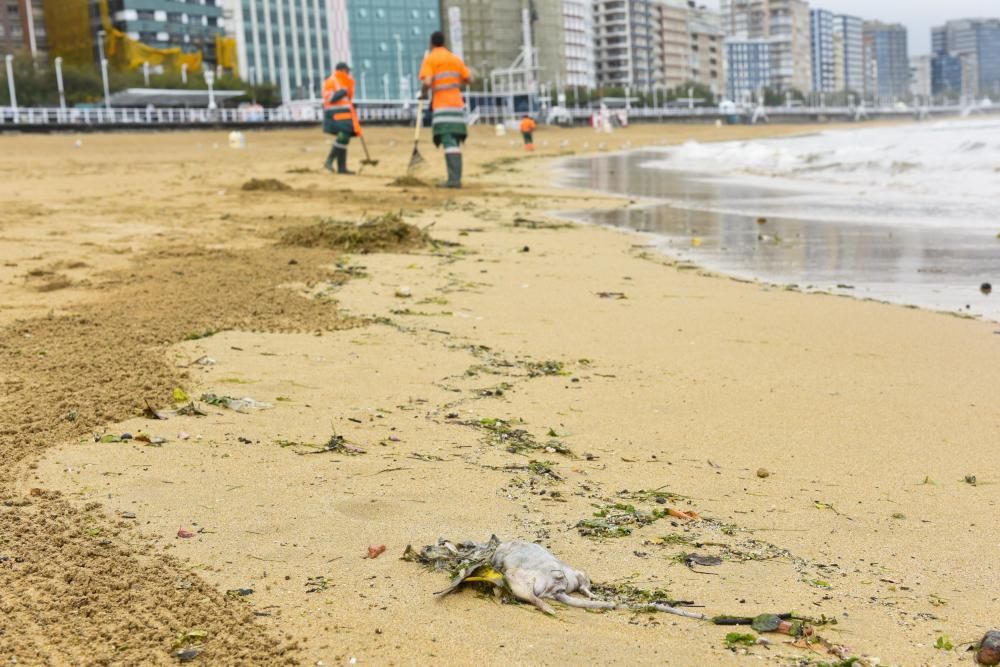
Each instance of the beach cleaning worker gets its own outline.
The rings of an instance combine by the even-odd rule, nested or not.
[[[324,166],[329,171],[333,171],[333,160],[337,160],[337,172],[343,174],[352,174],[347,168],[347,146],[352,136],[361,136],[362,131],[353,102],[356,83],[350,74],[350,67],[345,63],[341,62],[336,65],[334,73],[324,81],[323,90],[323,132],[335,135],[335,140]]]
[[[428,91],[432,92],[431,106],[434,145],[444,147],[448,178],[443,187],[460,188],[462,175],[462,146],[467,136],[464,99],[461,90],[462,86],[471,83],[472,77],[463,60],[445,48],[444,34],[437,30],[431,36],[431,49],[424,59],[419,74],[422,84],[421,96],[425,96]]]
[[[526,114],[520,122],[520,131],[523,137],[525,150],[529,152],[534,151],[533,133],[536,128],[536,123],[530,115]]]

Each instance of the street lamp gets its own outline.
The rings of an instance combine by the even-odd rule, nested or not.
[[[208,88],[208,110],[215,110],[217,107],[214,96],[214,91],[215,73],[210,69],[206,69],[204,72],[204,78]]]
[[[393,36],[396,43],[397,67],[397,71],[399,79],[399,96],[401,100],[407,97],[406,92],[404,89],[404,81],[402,61],[402,45],[400,36],[398,33]]]
[[[188,67],[187,63],[183,63],[181,66],[181,71],[182,83],[186,85],[188,81],[187,77],[187,73]]]
[[[386,71],[383,75],[383,85],[384,99],[389,100],[389,75]]]
[[[54,60],[55,68],[56,72],[57,86],[59,94],[61,112],[65,114],[66,108],[66,104],[62,72],[62,67],[63,57],[56,57]]]
[[[149,62],[144,60],[143,65],[143,69],[144,81],[145,87],[149,88]]]
[[[366,82],[366,70],[362,70],[361,75],[361,99],[367,99]]]
[[[97,31],[99,55],[104,94],[105,107],[110,109],[110,97],[108,77],[108,62],[105,55],[104,41],[107,33],[104,30]]]
[[[13,71],[13,55],[8,54],[5,57],[7,78],[8,82],[10,101],[11,107],[13,108],[16,119],[18,109]]]

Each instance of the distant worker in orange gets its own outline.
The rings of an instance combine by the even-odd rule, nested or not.
[[[526,114],[520,122],[520,131],[523,137],[525,150],[529,152],[534,151],[533,133],[537,126],[530,114]]]
[[[362,131],[353,102],[356,83],[350,74],[350,67],[345,63],[341,62],[336,65],[335,72],[324,81],[323,90],[323,132],[335,135],[334,143],[324,165],[327,170],[332,172],[334,158],[337,163],[337,174],[354,174],[347,167],[347,147],[352,136],[361,136]]]
[[[419,76],[422,83],[421,96],[425,96],[428,91],[432,92],[432,115],[433,139],[436,146],[443,146],[448,176],[448,180],[442,187],[460,188],[462,175],[462,146],[467,136],[465,107],[461,87],[472,82],[471,72],[460,58],[445,48],[445,38],[443,32],[437,31],[431,35],[431,50],[425,57],[420,70]]]

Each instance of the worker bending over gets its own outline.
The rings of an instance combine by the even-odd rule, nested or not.
[[[462,175],[462,145],[467,137],[465,107],[461,87],[472,82],[472,76],[462,59],[450,52],[445,46],[444,34],[438,30],[431,35],[431,50],[425,57],[419,73],[422,84],[421,97],[425,96],[429,90],[432,94],[431,106],[432,114],[433,140],[436,146],[443,146],[448,175],[448,179],[443,187],[460,188]]]
[[[352,136],[361,136],[362,130],[353,103],[355,87],[355,82],[350,73],[350,67],[345,63],[341,62],[336,65],[335,72],[325,80],[323,87],[323,104],[324,108],[323,129],[325,133],[335,135],[334,143],[324,165],[327,170],[332,172],[334,158],[337,163],[337,172],[343,174],[353,174],[347,168],[347,147]]]
[[[533,133],[536,127],[536,123],[530,115],[526,114],[520,122],[520,131],[523,138],[525,150],[529,152],[533,151],[534,149]]]

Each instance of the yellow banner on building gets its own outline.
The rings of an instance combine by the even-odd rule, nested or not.
[[[162,49],[149,46],[129,37],[112,25],[109,14],[107,0],[100,0],[99,5],[100,17],[105,33],[105,54],[112,66],[121,69],[135,70],[147,63],[152,67],[163,67],[164,70],[178,72],[187,64],[187,71],[192,73],[202,71],[202,52],[184,52],[178,47]]]

